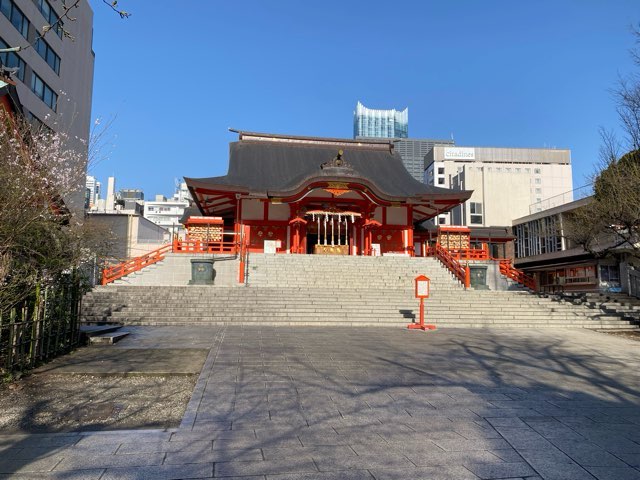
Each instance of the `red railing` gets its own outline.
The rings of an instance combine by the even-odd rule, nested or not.
[[[189,253],[218,254],[224,253],[235,254],[237,250],[237,242],[233,241],[204,242],[200,240],[175,240],[173,246],[173,253]]]
[[[531,290],[536,290],[535,278],[514,267],[510,259],[496,259],[499,263],[500,269],[500,273],[508,278],[509,278]]]
[[[103,269],[102,276],[102,285],[105,285],[131,273],[138,271],[145,267],[153,264],[164,259],[166,253],[171,252],[173,248],[173,244],[167,244],[146,254],[121,263],[114,266]]]
[[[484,249],[451,249],[446,251],[448,251],[452,257],[459,261],[478,260],[489,260],[490,258],[488,250]]]
[[[468,289],[470,285],[470,271],[468,266],[464,266],[446,249],[439,244],[437,244],[433,247],[429,247],[427,253],[429,255],[434,256],[439,259],[442,264],[446,266],[463,285]]]

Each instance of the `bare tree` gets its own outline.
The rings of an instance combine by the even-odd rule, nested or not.
[[[615,250],[623,249],[640,259],[640,76],[637,72],[625,78],[621,78],[614,94],[618,115],[624,136],[621,140],[611,132],[601,129],[602,146],[600,152],[600,163],[593,177],[594,193],[592,200],[588,205],[581,207],[566,215],[566,237],[589,252],[598,257],[609,255]],[[640,30],[634,29],[636,47],[632,49],[631,55],[637,67],[640,67]]]

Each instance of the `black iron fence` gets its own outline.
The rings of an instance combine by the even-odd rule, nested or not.
[[[41,287],[37,286],[25,299],[6,311],[0,311],[0,374],[20,372],[30,369],[61,354],[69,352],[79,344],[79,316],[82,293],[79,280],[72,278],[66,278],[54,286]]]

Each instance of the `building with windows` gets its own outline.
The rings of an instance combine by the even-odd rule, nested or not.
[[[70,147],[85,155],[90,132],[94,61],[92,46],[93,13],[87,0],[81,0],[72,13],[73,20],[62,19],[64,6],[63,2],[51,0],[0,0],[0,49],[21,47],[21,51],[0,53],[0,65],[5,68],[15,68],[16,89],[26,118],[36,124],[42,124],[54,131],[65,132],[70,140]],[[66,199],[74,208],[75,202],[79,202],[84,192],[79,192],[78,198]],[[40,34],[49,27],[48,31],[40,38]],[[67,38],[66,31],[74,40]]]
[[[632,278],[640,278],[640,262],[623,248],[614,249],[613,254],[602,258],[598,258],[572,242],[566,236],[566,217],[572,211],[578,208],[588,206],[592,197],[587,197],[518,218],[513,220],[513,232],[515,236],[515,266],[536,278],[536,283],[541,291],[552,292],[588,292],[592,291],[613,292],[630,292]],[[607,240],[603,233],[602,244],[607,246]]]
[[[432,139],[393,138],[394,146],[395,151],[399,154],[406,169],[415,179],[422,182],[424,177],[425,163],[425,158],[428,152],[436,145],[454,145],[454,140]],[[356,137],[357,140],[371,140],[376,138],[370,137]]]
[[[473,227],[510,226],[514,219],[530,214],[532,207],[541,209],[543,199],[559,198],[565,200],[573,200],[565,193],[573,191],[571,160],[570,150],[559,149],[509,148],[483,147],[463,147],[448,145],[435,145],[428,153],[425,160],[424,182],[429,185],[462,190],[473,190],[473,194],[467,202],[455,208],[449,213],[439,214],[436,218],[436,223],[442,225],[463,225]]]
[[[354,114],[354,139],[358,137],[389,138],[408,138],[408,107],[401,111],[395,110],[369,109],[363,105],[358,100]]]
[[[191,205],[191,197],[186,183],[176,181],[176,190],[174,194],[171,198],[167,198],[163,195],[156,195],[154,200],[148,200],[144,202],[144,217],[156,224],[170,231],[172,235],[182,237],[186,231],[181,221],[185,211]]]
[[[101,187],[101,183],[93,176],[87,175],[85,184],[86,190],[86,194],[85,209],[89,210],[97,207],[98,200],[100,199]]]

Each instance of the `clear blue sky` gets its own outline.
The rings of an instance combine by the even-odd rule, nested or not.
[[[619,128],[611,92],[619,76],[634,71],[628,52],[635,42],[630,29],[640,21],[639,0],[451,1],[261,1],[160,0],[146,1],[120,0],[120,7],[134,14],[123,21],[98,0],[90,0],[95,14],[94,31],[95,71],[93,117],[116,118],[110,130],[113,146],[109,158],[92,168],[101,181],[115,174],[118,188],[143,188],[147,199],[158,193],[172,194],[174,177],[202,177],[226,174],[229,142],[237,138],[227,127],[254,131],[352,138],[353,110],[358,99],[371,108],[409,108],[409,133],[410,137],[454,138],[459,145],[570,148],[572,155],[575,187],[583,185],[598,159],[598,127]]]

